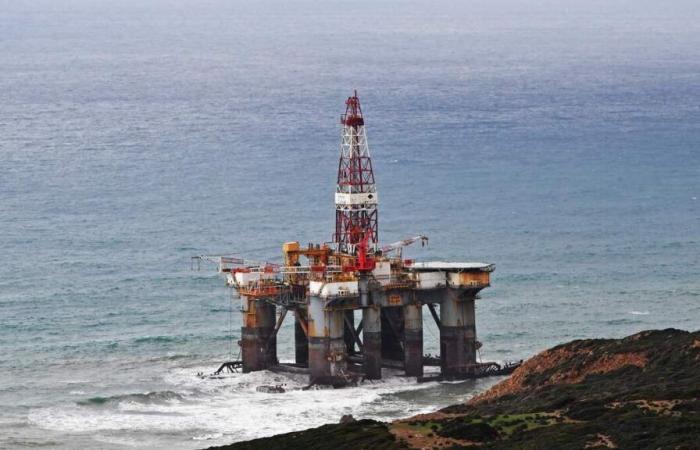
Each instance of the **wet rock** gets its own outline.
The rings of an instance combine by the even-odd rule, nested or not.
[[[352,415],[351,414],[347,414],[342,416],[339,422],[341,424],[347,424],[352,423],[356,421]]]

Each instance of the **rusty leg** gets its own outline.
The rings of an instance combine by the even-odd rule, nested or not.
[[[448,291],[440,307],[440,351],[442,375],[446,377],[467,377],[473,374],[473,366],[476,361],[476,342],[474,312],[474,296],[459,298],[455,292]]]
[[[347,361],[346,345],[344,339],[344,310],[324,310],[325,301],[319,297],[311,296],[308,301],[308,326],[310,383],[315,384],[342,385],[346,382],[345,376]]]
[[[241,352],[244,372],[263,370],[277,363],[276,346],[276,339],[273,335],[276,320],[275,315],[276,310],[275,306],[259,299],[250,299],[242,296],[242,310],[244,323],[241,332]]]
[[[300,308],[295,311],[295,330],[294,334],[295,340],[295,363],[301,366],[308,366],[309,346],[308,340],[305,329],[306,327],[306,317],[303,311]]]
[[[382,353],[381,344],[382,340],[381,325],[381,309],[377,306],[370,306],[363,309],[363,317],[362,321],[363,327],[363,368],[366,379],[381,379],[381,365]]]
[[[411,304],[404,306],[404,365],[406,376],[412,376],[419,377],[423,375],[423,335],[422,304]]]

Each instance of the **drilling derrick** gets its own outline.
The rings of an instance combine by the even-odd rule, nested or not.
[[[335,195],[336,217],[336,226],[334,240],[340,253],[356,254],[357,246],[367,233],[369,247],[376,251],[378,242],[378,199],[370,154],[367,142],[364,120],[359,99],[355,90],[354,95],[346,100],[346,112],[341,117],[342,131],[341,150],[338,169],[337,186]]]

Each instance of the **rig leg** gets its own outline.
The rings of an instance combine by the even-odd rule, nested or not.
[[[473,374],[473,369],[476,359],[475,311],[474,309],[475,295],[460,296],[454,290],[448,290],[440,308],[440,345],[441,371],[443,376],[456,378],[467,377]]]
[[[262,370],[277,364],[275,328],[276,316],[275,318],[276,309],[274,305],[259,299],[251,299],[247,297],[242,297],[242,310],[244,323],[241,331],[241,352],[243,364],[243,372],[248,372]]]
[[[297,365],[308,367],[309,343],[306,332],[306,317],[301,309],[297,309],[295,312],[295,325],[294,329],[295,347],[295,361]]]
[[[362,309],[363,315],[362,323],[363,325],[363,368],[366,379],[381,379],[382,346],[381,317],[381,309],[377,306],[370,306]]]
[[[308,302],[308,324],[310,380],[311,384],[318,384],[339,386],[346,383],[347,353],[344,337],[344,310],[325,309],[325,300],[315,296],[310,296]]]
[[[405,372],[407,376],[412,376],[419,377],[423,376],[423,335],[422,304],[409,304],[404,307],[404,362]]]

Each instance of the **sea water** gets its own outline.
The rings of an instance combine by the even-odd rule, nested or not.
[[[336,422],[343,414],[389,420],[465,400],[497,380],[419,384],[388,371],[384,380],[349,389],[302,391],[306,378],[261,372],[208,381],[196,377],[237,356],[240,316],[237,303],[211,265],[191,271],[192,255],[228,253],[271,261],[280,260],[282,241],[318,242],[330,239],[334,224],[333,197],[344,99],[357,88],[362,102],[380,197],[380,239],[386,243],[424,232],[431,245],[406,249],[407,258],[494,262],[497,268],[476,309],[482,360],[517,360],[571,339],[624,336],[646,328],[700,328],[700,13],[696,2],[679,1],[668,7],[649,1],[298,2],[41,0],[0,2],[0,447],[124,448],[197,448]],[[283,361],[294,358],[290,320],[280,330],[279,353]],[[438,330],[425,314],[425,349],[436,354]],[[286,394],[256,393],[260,384],[286,384]]]

